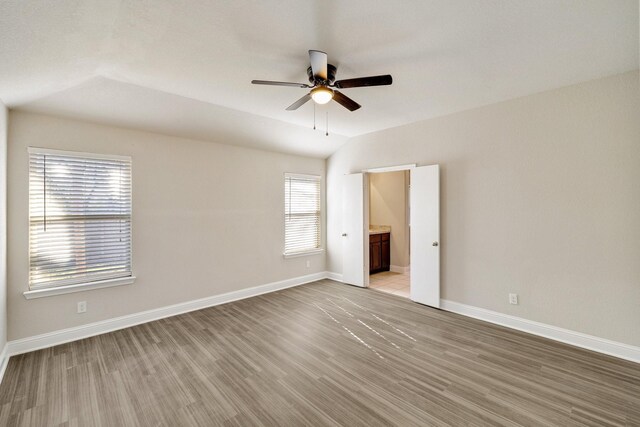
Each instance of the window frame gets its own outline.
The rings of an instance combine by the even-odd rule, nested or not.
[[[31,177],[30,169],[31,155],[36,154],[75,157],[82,159],[128,161],[131,173],[131,193],[129,196],[131,204],[130,209],[130,274],[125,276],[106,278],[77,283],[56,285],[31,287],[30,279],[27,279],[27,291],[23,292],[23,296],[27,299],[31,299],[109,287],[128,285],[134,283],[136,279],[134,274],[133,243],[133,171],[132,158],[129,156],[62,150],[36,147],[28,147],[27,150],[27,194],[28,192],[27,203],[28,241],[27,245],[28,259],[28,265],[29,273],[31,270],[31,226],[30,222],[31,212],[31,199],[30,195]]]
[[[324,218],[323,189],[323,177],[319,175],[294,173],[284,172],[284,183],[286,188],[286,180],[288,179],[295,178],[309,180],[317,180],[318,184],[319,193],[318,197],[319,201],[318,218],[318,234],[319,240],[318,247],[292,252],[286,252],[286,237],[287,217],[287,213],[285,210],[283,216],[284,229],[283,232],[284,241],[283,248],[284,246],[283,254],[284,258],[293,258],[311,255],[319,254],[324,252],[322,231],[323,231],[322,223]],[[283,193],[284,198],[282,206],[284,211],[286,204],[287,196],[285,189],[284,194]]]

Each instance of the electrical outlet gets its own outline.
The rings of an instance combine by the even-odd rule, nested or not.
[[[509,303],[514,305],[518,305],[518,295],[513,293],[510,293],[509,296]]]
[[[306,263],[306,267],[309,268],[310,268],[311,265],[310,260],[307,260]]]
[[[78,314],[85,313],[87,310],[87,302],[85,301],[81,301],[77,303],[77,312]]]

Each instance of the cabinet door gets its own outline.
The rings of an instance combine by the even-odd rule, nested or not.
[[[384,271],[389,271],[390,267],[390,241],[388,240],[383,240],[381,244],[381,269]]]
[[[375,272],[379,271],[382,267],[381,252],[381,242],[371,242],[370,247],[370,271]]]

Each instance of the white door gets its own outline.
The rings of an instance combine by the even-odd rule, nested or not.
[[[343,260],[343,282],[362,287],[366,286],[365,279],[365,269],[368,269],[368,249],[368,245],[365,245],[365,236],[364,232],[366,223],[365,218],[365,194],[366,194],[364,174],[358,173],[343,176],[343,199],[342,203],[343,213],[342,246]]]
[[[440,307],[440,252],[439,229],[439,165],[412,168],[410,179],[410,275],[411,284],[410,293],[412,301],[438,308]]]

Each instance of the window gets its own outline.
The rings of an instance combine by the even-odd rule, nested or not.
[[[29,148],[29,257],[30,261],[29,284],[31,291],[82,284],[96,284],[115,279],[132,276],[131,267],[131,161],[129,157],[109,156]]]
[[[321,242],[321,211],[320,190],[321,180],[319,176],[285,174],[285,255],[301,254],[320,250]]]

